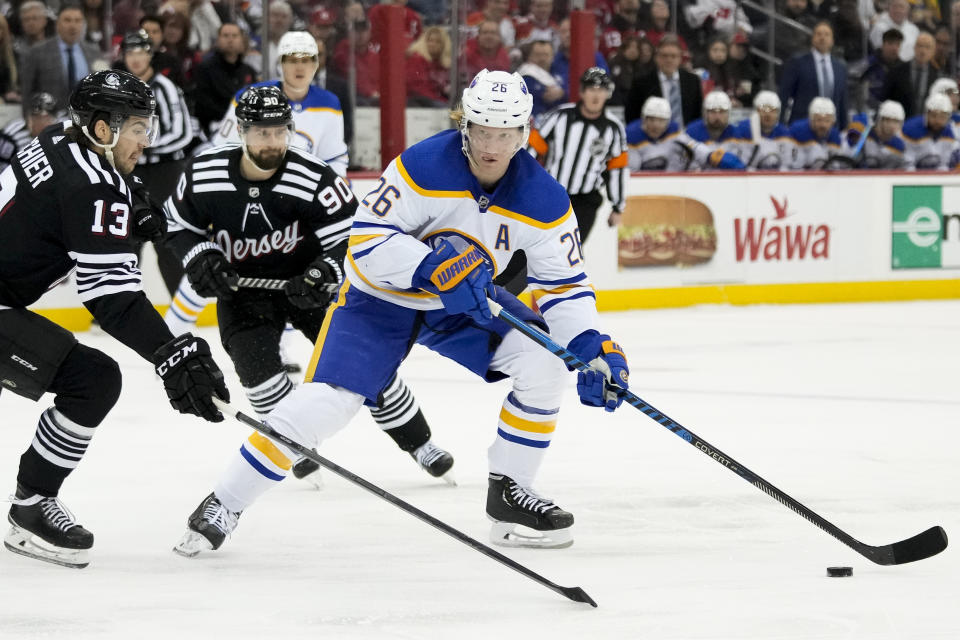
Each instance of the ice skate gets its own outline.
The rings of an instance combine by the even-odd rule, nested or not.
[[[218,549],[237,526],[239,518],[242,512],[233,512],[225,507],[212,492],[200,504],[188,518],[188,530],[180,541],[172,550],[178,554],[187,557],[194,557],[201,552]]]
[[[561,509],[550,500],[539,496],[505,476],[489,474],[486,513],[493,523],[491,530],[491,542],[499,546],[537,548],[566,548],[573,544],[571,529],[574,519],[572,514]]]
[[[324,486],[323,476],[320,472],[320,465],[309,458],[303,457],[294,464],[291,470],[295,478],[303,480],[314,486],[318,490],[322,490]]]
[[[456,486],[456,481],[453,475],[450,471],[454,463],[454,458],[450,453],[436,446],[430,441],[428,441],[415,450],[410,452],[411,457],[418,463],[420,467],[433,477],[440,478],[452,486]]]
[[[12,504],[8,516],[11,527],[4,540],[5,547],[14,553],[71,568],[84,568],[89,564],[88,551],[93,545],[94,535],[78,524],[72,515],[56,497],[30,495],[19,485],[15,496],[11,497]]]

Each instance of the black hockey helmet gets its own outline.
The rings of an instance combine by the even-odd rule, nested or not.
[[[292,126],[293,118],[292,109],[286,97],[278,87],[272,86],[252,86],[245,90],[239,97],[235,111],[238,125],[241,130],[254,125],[267,126]]]
[[[83,78],[76,87],[70,97],[69,108],[72,122],[77,128],[90,127],[95,120],[104,119],[113,131],[119,131],[124,120],[130,116],[153,118],[156,110],[156,100],[153,92],[147,84],[128,72],[116,70],[106,70],[92,73]]]
[[[580,85],[581,89],[592,87],[602,88],[612,92],[614,86],[613,82],[608,73],[603,68],[594,66],[587,69],[582,75],[580,79]]]
[[[124,37],[121,44],[121,49],[123,53],[138,50],[145,50],[152,55],[154,47],[152,41],[147,33],[144,29],[138,29],[140,30],[128,32]]]
[[[32,95],[29,100],[29,108],[28,113],[32,115],[53,114],[57,113],[57,101],[49,92],[40,92]]]

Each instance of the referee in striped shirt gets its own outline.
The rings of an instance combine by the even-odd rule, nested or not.
[[[579,226],[581,241],[585,242],[594,224],[598,210],[603,202],[601,187],[605,185],[607,197],[613,207],[608,221],[608,225],[615,226],[624,207],[626,178],[628,174],[626,136],[623,124],[605,112],[605,104],[612,94],[613,83],[606,71],[598,67],[591,67],[585,71],[580,80],[580,101],[575,104],[566,104],[547,114],[539,127],[531,131],[528,144],[530,153],[539,159],[546,169],[567,191]]]

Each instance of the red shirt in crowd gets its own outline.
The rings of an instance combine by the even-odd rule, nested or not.
[[[467,40],[465,48],[466,54],[467,76],[472,78],[481,70],[485,68],[491,71],[495,70],[510,71],[510,62],[508,53],[505,47],[501,46],[492,56],[485,55],[479,50],[476,38],[472,38]]]
[[[367,17],[371,27],[371,41],[376,44],[381,44],[386,34],[386,24],[385,11],[387,7],[393,5],[378,4],[368,10]],[[404,49],[419,37],[422,32],[422,20],[419,14],[408,6],[402,6],[405,12],[403,21],[405,26],[403,33],[405,42]]]
[[[448,99],[449,90],[450,70],[442,65],[439,60],[428,60],[416,52],[408,56],[406,61],[407,91],[409,95],[421,96],[432,100],[443,102]]]
[[[370,41],[363,51],[355,53],[357,94],[364,97],[371,97],[379,95],[379,51],[377,46]],[[349,62],[349,50],[350,44],[346,38],[336,45],[333,61],[336,69],[343,77],[347,77],[347,70]]]

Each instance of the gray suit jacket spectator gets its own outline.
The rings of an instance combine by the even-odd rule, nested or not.
[[[66,109],[69,99],[69,93],[66,70],[62,58],[57,37],[52,37],[30,48],[21,62],[21,95],[30,96],[39,92],[49,92],[57,101],[58,108]],[[79,45],[86,59],[89,72],[96,70],[95,65],[100,59],[101,52],[95,45],[80,40]]]

